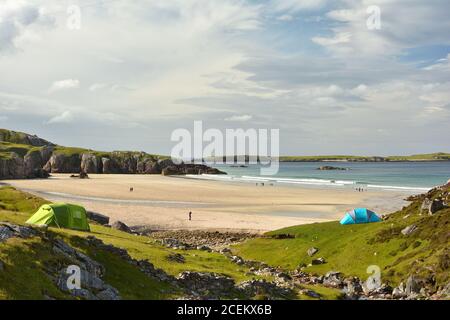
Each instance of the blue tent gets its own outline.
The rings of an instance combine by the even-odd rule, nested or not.
[[[377,216],[377,214],[372,211],[365,208],[357,208],[355,209],[350,211],[346,213],[346,215],[341,219],[340,223],[344,225],[351,224],[369,223],[374,222],[378,222],[382,220]]]

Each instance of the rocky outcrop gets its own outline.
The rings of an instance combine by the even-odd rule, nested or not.
[[[81,161],[80,168],[81,172],[88,173],[88,174],[92,173],[94,174],[98,173],[102,173],[103,169],[103,164],[102,160],[92,154],[84,153],[81,156]]]
[[[124,223],[120,221],[115,221],[111,226],[111,228],[121,231],[129,233],[132,233],[132,230]]]
[[[342,170],[344,171],[349,169],[347,168],[338,167],[330,166],[320,166],[322,167],[318,167],[317,170],[325,170],[323,171],[332,170]]]
[[[426,212],[430,215],[432,215],[438,211],[445,208],[445,204],[443,199],[439,198],[431,199],[427,197],[423,200],[420,210],[422,212]]]
[[[31,135],[26,133],[13,131],[12,130],[0,129],[0,141],[10,142],[11,143],[22,144],[40,147],[41,146],[53,146],[54,144],[35,135]]]
[[[194,174],[224,174],[220,170],[201,164],[174,163],[171,159],[159,159],[155,156],[142,152],[119,152],[101,153],[88,151],[79,153],[76,149],[58,147],[47,141],[34,136],[0,129],[0,142],[11,142],[23,144],[23,150],[28,151],[23,157],[13,152],[1,152],[0,157],[0,179],[44,178],[53,173],[64,173],[77,174],[81,172],[89,174],[156,174],[171,175]],[[33,146],[33,149],[26,146]]]
[[[53,154],[45,165],[43,169],[50,173],[79,173],[81,168],[81,160],[78,154],[68,156],[64,154],[56,153],[58,154]]]
[[[4,179],[25,178],[25,171],[24,160],[16,154],[12,153],[10,157],[4,158],[0,158],[0,179]]]

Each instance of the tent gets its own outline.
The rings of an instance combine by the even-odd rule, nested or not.
[[[54,204],[46,204],[41,206],[37,212],[25,222],[29,224],[53,226],[53,227],[64,228],[86,231],[90,231],[90,229],[87,218],[86,210],[82,207],[77,205],[62,203],[56,203]]]
[[[357,208],[355,209],[350,211],[345,214],[345,216],[341,219],[340,223],[344,225],[351,224],[369,223],[374,222],[378,222],[382,220],[377,216],[377,214],[372,211],[365,208]]]

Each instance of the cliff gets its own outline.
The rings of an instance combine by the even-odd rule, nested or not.
[[[0,129],[0,179],[45,178],[51,173],[71,173],[75,174],[80,172],[91,173],[118,174],[159,174],[168,175],[191,174],[224,174],[220,171],[202,164],[176,164],[166,157],[148,154],[144,152],[127,152],[123,151],[107,152],[102,152],[86,149],[59,146],[33,135]]]

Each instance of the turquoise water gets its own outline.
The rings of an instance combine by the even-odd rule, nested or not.
[[[450,178],[450,162],[370,162],[366,163],[362,162],[306,162],[280,163],[279,172],[273,176],[260,176],[260,167],[257,165],[250,165],[244,168],[238,167],[232,167],[228,165],[216,165],[215,167],[227,172],[228,176],[216,177],[209,176],[204,178],[224,180],[274,183],[312,185],[325,186],[336,186],[354,188],[361,186],[371,189],[416,190],[426,190],[435,186],[445,184]],[[325,171],[317,170],[317,168],[326,165],[340,167],[350,169],[343,171]]]

